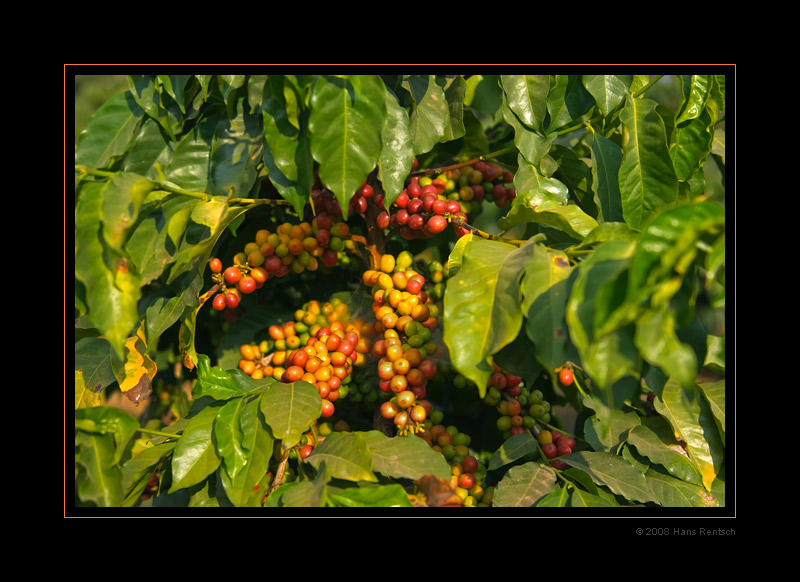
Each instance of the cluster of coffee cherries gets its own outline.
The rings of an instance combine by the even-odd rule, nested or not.
[[[426,431],[420,431],[417,435],[422,438],[435,450],[441,453],[448,462],[451,468],[450,486],[456,491],[464,506],[472,507],[482,505],[488,505],[490,501],[486,494],[485,484],[486,468],[476,455],[470,451],[471,437],[467,434],[462,432],[454,425],[444,425],[442,411],[434,410],[426,424]]]
[[[268,273],[262,268],[251,268],[246,265],[236,265],[225,268],[219,258],[212,258],[209,262],[209,268],[212,274],[212,279],[219,287],[212,300],[212,305],[215,310],[221,311],[238,307],[244,294],[249,294],[262,287],[268,278]]]
[[[335,411],[334,402],[347,395],[347,388],[354,368],[365,364],[371,343],[361,332],[370,332],[370,326],[357,319],[350,321],[347,304],[337,299],[327,302],[310,301],[295,313],[296,320],[287,322],[281,325],[273,324],[268,327],[269,340],[258,345],[246,344],[240,347],[242,358],[239,362],[239,368],[254,379],[270,377],[285,383],[305,381],[316,386],[322,399],[322,417],[330,417]],[[272,352],[264,356],[264,345],[273,347]]]
[[[557,430],[553,430],[545,429],[538,432],[537,438],[543,454],[549,461],[552,467],[559,470],[567,469],[567,465],[557,458],[565,455],[570,454],[575,446],[575,440],[571,435],[565,434]]]
[[[339,253],[345,250],[345,242],[349,235],[349,225],[342,221],[336,222],[333,216],[327,213],[320,213],[309,222],[305,221],[295,224],[285,222],[277,226],[273,231],[262,229],[257,232],[254,241],[246,244],[243,252],[247,264],[252,268],[263,267],[270,276],[283,277],[291,272],[298,273],[317,270],[321,264],[328,267],[337,266],[339,259]]]
[[[384,229],[396,229],[399,235],[406,240],[432,237],[444,231],[450,223],[451,218],[458,218],[465,221],[467,217],[458,200],[448,199],[445,195],[445,184],[441,181],[434,181],[427,177],[414,176],[408,179],[406,186],[387,210],[380,211],[376,219],[377,227]],[[462,226],[454,226],[459,236],[466,232]]]
[[[336,220],[334,216],[326,212],[321,212],[310,221],[305,221],[295,224],[284,222],[276,226],[274,230],[260,229],[256,233],[253,241],[246,243],[243,250],[234,256],[232,265],[225,268],[219,258],[212,258],[209,263],[213,281],[220,286],[212,301],[212,306],[219,311],[238,307],[243,294],[249,294],[262,287],[267,280],[274,277],[284,277],[292,273],[312,272],[322,267],[334,267],[339,264],[341,255],[346,253],[350,235],[349,225],[345,222]]]
[[[459,202],[465,214],[470,215],[480,212],[482,202],[494,203],[498,208],[504,208],[516,198],[516,190],[513,184],[513,174],[495,163],[487,161],[479,161],[474,164],[433,175],[431,180],[444,186],[443,195],[449,200],[455,200]]]
[[[425,277],[413,268],[413,256],[405,250],[396,257],[390,254],[381,255],[377,269],[369,269],[363,273],[363,282],[369,289],[375,321],[376,340],[372,346],[372,354],[378,358],[377,367],[380,390],[391,397],[381,407],[382,417],[392,420],[400,434],[419,432],[431,409],[426,403],[426,383],[437,374],[437,365],[433,357],[438,351],[438,345],[432,339],[431,333],[437,326],[438,308],[424,291]]]

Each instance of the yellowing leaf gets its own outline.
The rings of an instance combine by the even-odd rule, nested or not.
[[[143,331],[141,327],[137,335],[128,339],[125,345],[126,361],[124,365],[124,378],[119,382],[121,391],[135,404],[147,399],[152,392],[151,383],[157,371],[156,363],[146,354],[146,345]]]

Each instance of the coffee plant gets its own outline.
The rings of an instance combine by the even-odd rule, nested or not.
[[[475,515],[501,508],[524,508],[529,516],[550,508],[593,507],[614,515],[626,508],[726,508],[725,274],[726,90],[732,71],[718,75],[130,75],[127,89],[105,101],[87,121],[75,146],[75,291],[74,508],[308,508],[461,507]]]

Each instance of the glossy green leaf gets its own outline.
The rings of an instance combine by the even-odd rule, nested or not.
[[[615,388],[611,388],[598,395],[587,395],[581,403],[586,407],[596,413],[584,421],[584,437],[594,450],[599,451],[614,452],[620,444],[627,440],[629,432],[640,424],[640,419],[636,413],[624,410],[626,393],[625,386],[621,384]]]
[[[562,204],[548,191],[540,189],[518,193],[506,215],[498,220],[498,227],[507,230],[519,224],[532,223],[544,224],[558,229],[577,240],[581,240],[598,226],[597,220],[585,213],[579,206],[572,204]]]
[[[214,438],[218,455],[221,459],[224,469],[228,477],[233,479],[245,465],[246,461],[242,445],[242,433],[241,418],[242,410],[247,403],[247,399],[243,397],[233,398],[225,403],[219,411],[214,422]]]
[[[583,84],[586,89],[592,96],[600,112],[605,116],[609,115],[624,101],[633,80],[632,75],[583,75],[582,80]]]
[[[598,330],[604,325],[611,314],[622,305],[627,273],[636,245],[635,241],[622,238],[608,241],[597,246],[594,252],[579,265],[577,277],[567,304],[566,316],[571,340],[581,355],[581,361],[588,374],[600,388],[609,386],[629,373],[635,372],[640,364],[640,359],[633,343],[633,331],[628,328],[616,328],[599,334]]]
[[[176,104],[173,109],[169,107],[168,99],[168,92],[164,91],[165,96],[162,96],[162,87],[157,75],[129,75],[129,91],[135,101],[146,113],[150,117],[156,120],[167,134],[173,139],[180,133],[182,124],[178,116],[183,117]]]
[[[217,367],[210,366],[210,358],[206,355],[202,355],[198,358],[197,367],[197,378],[191,394],[196,401],[205,396],[216,400],[225,401],[229,399],[244,396],[248,388],[242,383],[243,375],[237,372],[230,372]]]
[[[172,156],[172,150],[175,144],[165,137],[159,125],[153,119],[147,118],[142,124],[139,132],[134,138],[129,151],[125,157],[124,171],[141,175],[151,179],[159,179],[159,164],[162,166],[169,162]]]
[[[211,164],[210,173],[213,186],[209,194],[227,195],[231,192],[240,197],[246,197],[255,183],[257,176],[257,164],[261,161],[263,145],[263,132],[260,114],[249,113],[246,109],[244,99],[237,99],[236,107],[229,118],[221,118],[215,130],[215,134],[212,144],[210,160]]]
[[[726,425],[725,404],[726,395],[725,384],[725,378],[715,382],[702,382],[697,385],[702,392],[706,400],[709,404],[711,411],[716,421],[720,436],[724,445]]]
[[[535,506],[544,508],[547,507],[568,507],[570,502],[570,493],[567,487],[560,487],[552,491],[546,495]]]
[[[174,451],[171,464],[173,481],[170,489],[171,493],[199,484],[215,471],[221,465],[221,459],[217,454],[213,436],[215,420],[222,404],[221,402],[213,402],[200,409],[190,419]]]
[[[532,251],[532,244],[528,243],[519,247],[500,242],[476,238],[466,246],[461,267],[456,274],[448,279],[444,299],[444,341],[449,350],[454,367],[477,385],[482,397],[491,371],[491,357],[516,337],[522,327],[520,280]]]
[[[544,128],[544,124],[547,113],[547,97],[550,87],[550,75],[500,75],[503,90],[509,107],[523,124],[532,130],[542,132]]]
[[[559,456],[560,460],[572,467],[582,470],[591,476],[596,484],[607,487],[610,491],[631,501],[647,502],[654,501],[654,497],[648,486],[644,476],[640,471],[620,456],[607,452],[581,451]]]
[[[503,443],[493,454],[488,465],[488,470],[495,470],[515,462],[520,459],[539,452],[538,442],[529,432],[512,435],[507,439]]]
[[[712,88],[714,81],[714,75],[681,75],[679,77],[683,86],[683,101],[675,123],[679,125],[687,121],[699,118],[706,107]]]
[[[655,502],[664,507],[704,508],[711,507],[720,507],[720,500],[708,492],[702,487],[649,469],[645,476],[647,486],[652,492]]]
[[[523,296],[522,311],[526,318],[525,328],[527,335],[535,345],[537,359],[547,369],[553,370],[568,360],[567,351],[569,342],[568,329],[565,318],[565,311],[570,289],[569,280],[573,269],[565,252],[549,249],[543,245],[538,244],[534,246],[531,259],[527,265],[521,287]]]
[[[595,104],[594,98],[585,88],[580,75],[555,75],[551,83],[550,91],[547,102],[549,117],[547,132],[552,134],[557,129],[573,122],[588,112]]]
[[[515,113],[508,104],[506,94],[503,92],[503,104],[501,110],[505,121],[514,131],[514,144],[518,150],[521,157],[534,168],[539,168],[542,161],[548,153],[556,135],[547,136],[532,130],[522,123]]]
[[[330,477],[352,481],[378,482],[378,479],[373,472],[372,459],[372,453],[364,436],[356,432],[334,432],[323,441],[305,461],[319,469],[324,463]]]
[[[137,420],[124,410],[107,406],[100,406],[89,408],[83,408],[75,411],[76,430],[94,434],[111,434],[115,450],[112,460],[113,465],[119,464],[130,440],[139,428]]]
[[[623,157],[619,173],[619,182],[623,213],[626,222],[633,228],[639,228],[651,214],[665,205],[674,203],[677,199],[678,191],[677,180],[669,154],[664,122],[656,112],[656,101],[629,97],[620,115],[624,131],[623,136]]]
[[[218,455],[222,458],[223,468],[221,476],[227,497],[235,506],[259,506],[265,493],[260,486],[268,471],[273,449],[273,439],[260,417],[260,395],[237,399],[228,403],[220,411],[215,422],[215,436],[217,440]]]
[[[121,469],[113,460],[116,453],[112,434],[90,433],[78,430],[75,436],[75,445],[77,450],[76,461],[77,466],[76,485],[78,496],[84,504],[93,504],[99,507],[118,507],[123,499],[122,478]]]
[[[696,386],[684,387],[670,379],[654,402],[656,411],[669,421],[674,431],[675,436],[683,441],[686,452],[701,474],[704,487],[708,490],[719,472],[724,460],[724,447],[720,438],[713,413],[702,392]]]
[[[406,90],[411,101],[409,113],[414,150],[417,155],[429,152],[437,144],[445,139],[450,124],[448,103],[444,91],[437,83],[436,77],[432,75],[410,75],[403,81],[402,87]]]
[[[397,97],[390,91],[386,89],[385,94],[386,120],[381,132],[381,139],[382,143],[378,166],[379,170],[378,176],[384,190],[384,207],[388,209],[401,193],[405,185],[405,181],[411,170],[415,155],[412,132],[411,123],[408,113],[398,102]]]
[[[137,504],[150,479],[164,459],[177,447],[177,439],[167,442],[147,447],[137,454],[126,461],[122,466],[122,487],[126,498],[119,504],[124,507],[131,507]]]
[[[682,384],[687,386],[693,383],[697,373],[698,365],[696,356],[690,345],[680,341],[676,331],[677,325],[675,313],[665,307],[658,309],[651,309],[640,314],[635,323],[636,329],[634,341],[642,356],[648,362],[661,368],[663,372]]]
[[[714,202],[703,201],[678,206],[661,211],[652,217],[644,226],[637,249],[632,262],[627,294],[628,299],[632,299],[642,294],[652,292],[653,286],[664,280],[676,276],[684,276],[698,253],[698,241],[707,234],[717,235],[724,231],[725,212],[722,206]]]
[[[314,158],[319,164],[319,177],[323,184],[333,192],[346,218],[349,201],[377,164],[381,148],[381,132],[386,117],[385,98],[386,87],[380,77],[372,75],[318,76],[312,90],[310,100],[311,109],[308,125],[311,136],[311,151]]]
[[[299,443],[304,432],[308,430],[321,413],[321,398],[316,387],[308,382],[300,381],[291,383],[274,382],[267,386],[261,400],[261,411],[275,438],[282,441],[283,446],[286,450]]]
[[[642,424],[633,428],[628,435],[628,443],[636,448],[637,452],[646,457],[654,463],[662,466],[673,476],[684,481],[698,485],[703,485],[699,471],[675,438],[667,421],[659,417],[655,417],[651,419],[645,419]]]
[[[624,220],[619,182],[619,172],[622,160],[622,149],[612,141],[600,135],[595,135],[592,142],[592,184],[596,203],[599,209],[602,222],[609,222],[620,223]]]
[[[302,215],[306,202],[310,199],[313,180],[313,161],[310,149],[310,138],[306,123],[308,112],[298,104],[297,88],[283,76],[270,74],[263,88],[262,101],[262,112],[264,136],[266,144],[263,159],[269,173],[269,179],[283,198],[290,203],[298,215]]]
[[[417,480],[426,474],[430,474],[442,479],[450,478],[451,468],[443,456],[428,445],[424,440],[419,438],[398,436],[390,438],[377,431],[371,431],[363,435],[367,442],[372,455],[372,467],[374,471],[388,477],[393,478]]]
[[[93,323],[108,340],[115,351],[121,356],[123,344],[139,322],[137,308],[142,281],[139,275],[128,267],[126,257],[121,253],[113,251],[98,235],[104,226],[103,204],[107,184],[95,183],[81,189],[75,213],[75,277],[86,287],[86,298]]]
[[[144,113],[127,91],[111,98],[102,105],[87,122],[78,139],[75,155],[75,164],[97,169],[108,167],[114,159],[123,155],[128,149],[141,124]]]
[[[586,492],[578,488],[573,488],[571,492],[570,501],[570,507],[618,507],[618,504],[606,498]]]
[[[329,498],[334,505],[342,507],[413,507],[405,490],[400,484],[387,485],[348,488],[335,493],[329,491]]]
[[[164,169],[166,180],[182,188],[190,191],[210,193],[212,188],[212,182],[209,170],[211,163],[211,155],[214,136],[220,117],[217,113],[201,118],[186,134],[181,137]]]
[[[529,462],[511,468],[504,476],[496,486],[492,501],[492,507],[532,507],[536,505],[556,488],[556,475],[554,470],[548,466],[537,462]]]

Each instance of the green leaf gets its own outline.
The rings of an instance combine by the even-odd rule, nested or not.
[[[405,181],[411,170],[415,155],[411,125],[408,113],[398,102],[396,96],[390,91],[386,89],[385,94],[386,120],[381,132],[381,139],[382,143],[378,167],[379,171],[378,176],[384,189],[384,206],[387,210],[401,193],[405,185]]]
[[[79,430],[75,434],[75,445],[77,449],[76,461],[77,465],[76,486],[78,496],[82,503],[93,504],[100,507],[118,507],[123,500],[122,477],[121,469],[113,460],[116,454],[113,435],[107,434],[91,433]]]
[[[624,100],[630,88],[633,79],[631,75],[583,75],[582,80],[584,86],[594,99],[598,109],[605,117],[613,112]]]
[[[597,395],[587,395],[581,403],[587,408],[595,411],[595,414],[584,421],[584,437],[594,450],[610,452],[616,450],[619,445],[627,440],[630,431],[641,423],[637,413],[623,411],[629,392],[624,384],[620,384]]]
[[[556,473],[552,468],[537,462],[531,462],[511,468],[496,486],[492,500],[492,507],[531,507],[536,505],[555,489],[556,483]]]
[[[443,456],[432,448],[422,439],[412,436],[399,436],[390,438],[377,431],[370,431],[364,435],[372,455],[372,467],[374,471],[390,478],[417,480],[426,474],[430,474],[442,479],[450,478],[451,468]]]
[[[683,387],[673,380],[669,380],[654,401],[656,411],[669,421],[674,431],[675,436],[683,441],[686,452],[701,474],[704,487],[709,490],[721,468],[725,458],[724,449],[711,408],[697,386]]]
[[[619,181],[623,213],[626,222],[633,228],[639,228],[652,213],[663,206],[676,202],[678,193],[677,180],[669,154],[664,123],[662,119],[656,112],[657,103],[651,100],[629,97],[621,113],[620,119],[623,126],[623,157],[619,173]]]
[[[210,174],[213,186],[209,194],[228,195],[231,190],[239,197],[245,197],[256,181],[257,173],[256,165],[260,161],[263,144],[263,133],[260,117],[245,110],[244,99],[237,99],[235,110],[230,118],[221,118],[218,122],[212,144],[210,162]]]
[[[491,356],[516,338],[522,326],[520,280],[532,251],[532,243],[527,243],[520,248],[501,242],[477,239],[469,243],[464,250],[462,266],[455,275],[448,279],[444,299],[444,340],[456,369],[476,384],[483,398],[491,370]]]
[[[100,169],[108,167],[116,157],[120,157],[129,149],[142,121],[144,113],[140,107],[136,104],[129,92],[125,92],[108,99],[90,118],[78,138],[75,156],[75,164],[85,166],[89,168]]]
[[[300,442],[301,437],[321,414],[321,398],[316,387],[308,382],[300,381],[291,383],[274,382],[267,386],[262,397],[260,407],[265,420],[275,438],[281,441],[285,449],[291,448]]]
[[[547,114],[547,98],[550,87],[550,75],[500,75],[501,82],[509,108],[524,125],[531,130],[543,132],[545,119]]]
[[[578,266],[578,273],[567,304],[566,317],[572,342],[579,351],[584,369],[600,388],[610,386],[625,375],[635,372],[640,365],[640,357],[633,343],[633,331],[628,328],[616,328],[598,333],[609,317],[622,303],[627,273],[636,245],[635,241],[622,238],[611,240],[598,245],[593,253]]]
[[[224,401],[246,395],[247,388],[242,382],[242,375],[238,373],[232,373],[217,367],[210,367],[210,357],[204,354],[198,357],[197,368],[197,379],[191,394],[196,401],[203,397]]]
[[[599,225],[597,221],[586,213],[578,206],[574,204],[563,204],[549,192],[543,189],[519,192],[513,202],[507,214],[498,220],[498,227],[503,230],[508,230],[519,224],[532,223],[544,224],[558,229],[577,240],[581,240]]]
[[[675,123],[679,125],[683,123],[700,117],[705,108],[710,96],[714,82],[714,75],[681,75],[679,78],[681,82],[683,91],[682,94],[684,98]]]
[[[628,436],[628,442],[642,455],[646,457],[651,461],[662,466],[673,476],[684,481],[698,485],[703,485],[699,471],[675,438],[667,421],[659,417],[653,419],[645,419],[644,424],[633,427]]]
[[[313,161],[310,149],[310,138],[307,126],[308,111],[300,105],[297,87],[286,76],[270,75],[263,89],[262,112],[264,135],[266,143],[263,159],[269,173],[269,179],[284,199],[288,201],[299,215],[303,215],[303,209],[310,198],[313,181]]]
[[[308,125],[311,135],[311,151],[314,158],[320,165],[319,176],[323,184],[333,192],[346,217],[349,200],[354,194],[377,164],[381,148],[381,133],[386,117],[385,86],[379,76],[371,75],[353,75],[337,77],[324,75],[317,78],[312,89],[310,100],[311,110]]]
[[[362,481],[375,482],[379,481],[372,471],[372,453],[364,436],[356,432],[334,432],[321,443],[305,461],[318,469],[324,464],[327,472],[331,477],[351,481]]]
[[[600,135],[595,135],[592,144],[592,184],[596,203],[600,211],[601,221],[606,222],[623,222],[623,213],[619,182],[619,172],[623,156],[622,149],[612,141]]]
[[[221,465],[221,460],[216,451],[216,447],[213,439],[214,425],[217,415],[223,403],[219,402],[212,402],[197,411],[189,420],[174,451],[171,464],[173,481],[169,491],[171,493],[199,484],[215,471]]]
[[[443,90],[437,83],[436,77],[432,75],[410,75],[405,78],[401,85],[407,91],[411,101],[409,112],[414,150],[416,155],[427,153],[438,143],[445,140],[450,123],[448,102]]]
[[[697,359],[693,350],[690,346],[680,341],[676,332],[677,325],[675,312],[665,306],[660,309],[653,309],[640,314],[635,323],[636,329],[634,341],[642,356],[648,362],[661,368],[664,373],[683,385],[691,385],[696,377],[698,368]]]
[[[655,501],[664,507],[720,507],[719,499],[713,496],[702,487],[675,478],[650,469],[645,475],[647,486],[652,492]]]
[[[337,506],[350,508],[355,507],[412,507],[408,495],[400,484],[389,484],[391,485],[356,487],[347,488],[335,493],[329,492],[328,498]]]
[[[93,323],[121,358],[123,351],[123,346],[128,336],[138,324],[137,306],[141,293],[141,279],[138,273],[129,269],[126,256],[113,250],[99,234],[104,226],[103,204],[108,183],[95,183],[81,189],[75,213],[75,235],[76,239],[75,254],[75,277],[85,285],[90,316]]]
[[[726,421],[725,420],[725,397],[726,393],[725,386],[725,378],[715,382],[699,383],[698,385],[710,407],[716,421],[720,436],[724,445]]]
[[[196,192],[210,192],[212,188],[210,172],[211,156],[214,134],[220,118],[220,114],[213,114],[201,118],[180,140],[164,169],[165,176],[168,181],[184,189]]]
[[[568,330],[565,318],[566,305],[570,289],[569,279],[573,271],[566,254],[561,251],[549,249],[543,245],[534,245],[531,259],[527,265],[521,287],[523,296],[522,311],[526,318],[525,328],[527,335],[536,347],[536,357],[545,368],[552,370],[567,361],[567,348],[569,343]]]
[[[550,120],[547,131],[552,134],[558,129],[578,119],[592,108],[595,104],[594,99],[584,86],[580,75],[555,75],[552,81],[547,103]]]
[[[582,470],[591,476],[596,484],[607,487],[614,493],[623,497],[630,501],[650,502],[655,500],[653,495],[648,486],[644,476],[640,471],[620,456],[606,452],[582,451],[560,456],[560,460],[572,467]]]
[[[273,450],[273,439],[260,417],[260,396],[253,397],[236,399],[225,405],[218,415],[215,424],[218,453],[222,459],[223,469],[221,476],[227,497],[236,506],[260,506],[265,492],[261,489],[261,484],[267,474]]]
[[[131,507],[137,504],[149,480],[163,460],[177,447],[177,440],[171,441],[148,447],[126,461],[122,466],[122,486],[125,493],[125,498],[120,504],[124,507]]]
[[[538,453],[538,441],[527,432],[510,436],[493,454],[488,465],[488,470],[494,470],[515,462],[516,461],[534,453]]]

